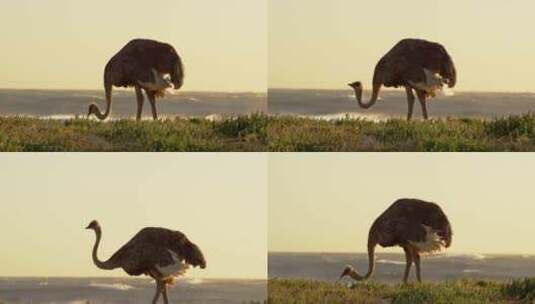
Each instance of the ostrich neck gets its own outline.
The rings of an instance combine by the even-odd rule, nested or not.
[[[355,97],[360,107],[365,109],[370,107],[375,104],[378,98],[380,86],[375,84],[373,86],[372,92],[372,96],[371,96],[369,101],[366,103],[362,101],[362,94],[363,90],[361,86],[359,89],[354,88],[355,93]]]
[[[101,229],[99,228],[95,230],[96,236],[96,241],[94,245],[92,253],[92,257],[93,261],[98,268],[109,270],[115,268],[113,265],[111,265],[110,261],[103,262],[98,259],[97,253],[101,239]]]
[[[100,109],[96,104],[95,106],[97,111],[94,113],[97,117],[98,119],[103,120],[107,118],[109,114],[110,110],[109,106],[103,114]]]
[[[104,113],[103,114],[98,106],[99,105],[94,104],[96,110],[94,114],[96,115],[98,119],[102,120],[106,119],[109,115],[111,111],[112,85],[107,78],[109,78],[109,77],[106,73],[105,78],[105,89],[106,105],[106,109]]]
[[[355,271],[354,270],[349,273],[349,276],[358,281],[367,279],[373,274],[375,266],[375,253],[374,255],[375,249],[375,244],[369,244],[368,247],[368,258],[369,264],[367,273],[363,276],[359,274]]]

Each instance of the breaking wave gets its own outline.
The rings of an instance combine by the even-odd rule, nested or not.
[[[377,263],[387,264],[400,265],[405,265],[406,263],[406,262],[391,260],[384,259],[381,259],[377,260]]]
[[[89,286],[92,287],[104,289],[108,289],[125,291],[127,290],[136,289],[133,286],[121,283],[108,284],[98,283],[90,283]]]

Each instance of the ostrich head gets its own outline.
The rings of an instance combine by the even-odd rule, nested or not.
[[[354,89],[356,95],[359,100],[362,96],[362,86],[361,82],[357,81],[350,83],[347,85]]]
[[[98,108],[96,104],[92,103],[89,107],[88,109],[88,113],[87,115],[89,118],[92,114],[96,114],[98,112]]]
[[[341,279],[346,276],[350,274],[350,273],[355,270],[354,269],[351,265],[346,265],[339,279]]]
[[[100,226],[98,222],[99,221],[94,220],[90,222],[90,224],[84,229],[89,229],[96,230],[94,231],[100,230]]]
[[[195,267],[199,266],[202,270],[206,268],[206,262],[202,252],[201,251],[197,245],[191,242],[189,242],[185,245],[187,249],[185,253],[186,257],[186,261],[190,264]]]

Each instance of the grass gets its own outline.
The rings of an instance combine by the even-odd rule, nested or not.
[[[137,122],[130,119],[106,122],[100,122],[84,119],[76,119],[63,121],[21,117],[0,117],[0,151],[277,151],[285,152],[302,151],[517,151],[535,151],[535,114],[498,118],[491,120],[453,118],[428,121],[415,121],[409,122],[399,119],[377,122],[355,119],[346,119],[331,121],[282,116],[269,116],[265,114],[254,114],[216,121],[195,118]]]
[[[444,152],[463,151],[535,151],[535,114],[497,118],[492,120],[451,118],[427,121],[408,121],[400,119],[392,119],[381,122],[375,122],[357,119],[346,119],[331,121],[319,120],[284,116],[271,118],[268,127],[269,151],[440,151]]]
[[[129,119],[106,122],[100,122],[84,119],[75,119],[66,121],[20,117],[0,117],[0,151],[265,151],[267,147],[267,116],[259,114],[246,115],[219,121],[211,121],[203,119],[181,119],[137,122]]]
[[[268,283],[268,304],[302,304],[309,303],[324,304],[350,303],[354,304],[373,303],[408,304],[432,304],[461,303],[465,304],[502,303],[533,303],[535,296],[535,277],[508,282],[481,281],[475,280],[459,280],[433,284],[429,283],[400,285],[387,285],[371,281],[357,284],[351,288],[344,285],[325,282],[301,280],[293,280],[271,279]]]

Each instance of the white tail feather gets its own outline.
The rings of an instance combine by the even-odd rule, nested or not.
[[[433,253],[442,251],[445,247],[445,243],[440,237],[434,229],[426,225],[422,225],[426,231],[425,241],[419,242],[409,241],[409,243],[418,249],[420,253]]]
[[[171,255],[173,259],[174,263],[167,266],[162,267],[158,265],[155,265],[155,268],[163,275],[162,279],[167,279],[184,274],[189,267],[189,264],[185,263],[178,257],[176,253],[170,250],[168,250],[168,251]]]
[[[163,77],[153,68],[151,69],[153,76],[154,82],[146,82],[138,81],[139,85],[143,88],[149,91],[152,91],[156,93],[156,96],[163,97],[168,90],[169,89],[173,87],[173,86],[170,80]]]
[[[444,81],[442,77],[438,73],[434,73],[429,70],[424,68],[423,70],[425,77],[425,82],[420,82],[416,83],[409,80],[409,84],[415,88],[426,92],[430,95],[434,97],[437,91],[441,91],[444,85]]]

